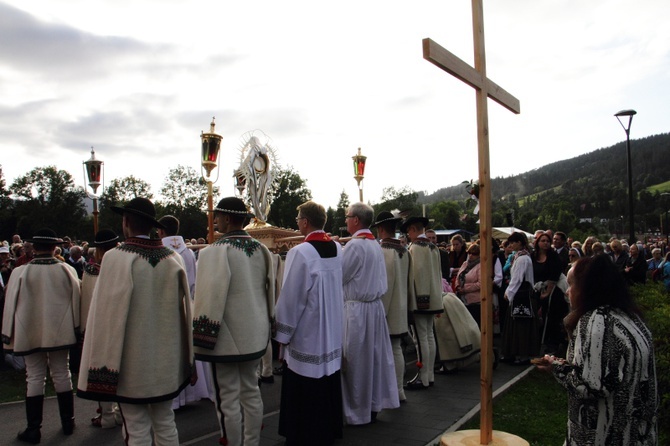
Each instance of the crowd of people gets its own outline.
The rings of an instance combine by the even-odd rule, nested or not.
[[[425,217],[378,213],[365,203],[355,203],[346,210],[347,239],[325,234],[326,210],[311,200],[297,207],[296,226],[305,239],[281,258],[243,229],[250,216],[242,200],[230,196],[220,201],[213,213],[220,236],[213,244],[179,236],[179,221],[170,215],[157,219],[153,203],[141,197],[111,209],[122,217],[123,238],[107,228],[96,233],[93,243],[76,243],[45,228],[24,241],[17,235],[0,246],[0,283],[3,297],[2,336],[8,361],[27,373],[26,426],[17,439],[39,444],[46,374],[49,369],[56,389],[63,433],[69,436],[75,427],[72,373],[78,373],[76,396],[100,402],[91,424],[107,429],[121,425],[129,444],[179,444],[173,409],[205,397],[214,401],[220,425],[220,444],[259,445],[263,413],[260,382],[274,382],[270,372],[273,346],[282,366],[277,373],[282,375],[279,432],[289,445],[327,445],[342,437],[344,425],[374,424],[378,412],[397,408],[407,400],[405,391],[427,390],[434,385],[435,373],[449,373],[445,351],[436,339],[436,319],[450,312],[481,326],[482,253],[478,242],[468,242],[459,234],[441,242]],[[580,444],[607,433],[644,442],[655,435],[655,373],[651,338],[628,294],[628,286],[650,280],[663,281],[670,292],[670,252],[664,243],[631,244],[615,239],[603,242],[589,236],[582,244],[561,232],[537,231],[531,241],[522,231],[492,242],[493,295],[485,301],[492,303],[494,333],[501,334],[501,360],[523,365],[544,354],[538,366],[553,373],[571,395],[568,436]],[[402,345],[411,333],[418,354],[415,378],[405,381],[406,364]],[[607,374],[616,358],[631,358],[625,365],[635,377],[626,377],[621,391]],[[603,427],[597,414],[608,413],[613,398],[627,410]],[[622,424],[633,411],[636,420],[647,420],[643,428],[633,433]],[[604,335],[594,323],[620,337],[597,342]],[[584,421],[581,409],[587,399],[592,411]],[[626,402],[627,394],[647,404]],[[600,279],[609,281],[607,287],[596,287]],[[459,349],[477,351],[473,343]]]

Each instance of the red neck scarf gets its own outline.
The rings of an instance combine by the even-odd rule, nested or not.
[[[332,240],[330,236],[326,233],[322,231],[316,231],[311,233],[305,238],[304,242],[317,241],[328,242]]]

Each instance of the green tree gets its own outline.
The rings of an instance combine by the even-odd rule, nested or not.
[[[334,235],[347,235],[346,226],[346,220],[345,222],[346,211],[350,204],[348,196],[344,190],[341,193],[339,202],[335,211],[333,219],[333,223],[331,229],[331,233]]]
[[[84,189],[75,186],[72,176],[66,171],[57,169],[53,166],[36,168],[16,179],[10,187],[10,191],[17,197],[15,201],[17,219],[16,224],[16,231],[23,236],[31,235],[35,231],[43,227],[50,227],[60,235],[69,235],[76,238],[83,236],[85,232],[86,209],[83,202],[85,195]]]
[[[327,233],[333,234],[334,232],[333,233],[334,222],[336,214],[336,209],[331,208],[333,207],[328,207],[327,212],[326,210],[327,216],[327,220],[324,229]]]
[[[421,208],[418,203],[418,193],[406,186],[398,189],[392,186],[390,187],[384,188],[382,192],[381,203],[375,206],[375,212],[378,213],[382,211],[391,211],[396,210],[404,212],[410,215],[421,215]]]
[[[305,180],[290,166],[286,168],[279,168],[278,172],[273,180],[275,193],[268,217],[269,223],[275,226],[285,228],[295,228],[296,207],[307,201],[312,199],[312,194],[307,185]]]
[[[162,199],[157,205],[157,211],[161,216],[171,214],[180,220],[180,234],[188,238],[206,237],[208,230],[207,207],[207,183],[195,169],[180,165],[170,170],[160,191]],[[213,186],[213,206],[215,206],[220,192],[218,187]]]
[[[7,190],[2,165],[0,165],[0,240],[11,240],[15,226],[15,219],[13,213],[13,202],[10,196],[9,190]]]
[[[111,181],[109,185],[105,189],[100,199],[99,228],[112,228],[120,235],[122,230],[121,223],[121,219],[117,217],[117,214],[113,213],[110,208],[112,206],[122,206],[134,198],[141,197],[147,198],[153,201],[153,195],[151,192],[151,186],[145,181],[131,175],[123,178],[117,178]],[[157,214],[161,213],[157,209]]]
[[[463,227],[460,219],[462,212],[462,210],[458,203],[454,201],[442,201],[429,206],[428,217],[434,221],[432,225],[433,229],[457,229]]]
[[[160,190],[160,194],[162,198],[162,204],[166,211],[172,213],[179,213],[186,209],[199,209],[205,211],[207,208],[207,184],[203,177],[193,168],[180,165],[170,170]],[[216,204],[216,198],[219,194],[219,188],[214,185],[213,190],[214,204]]]

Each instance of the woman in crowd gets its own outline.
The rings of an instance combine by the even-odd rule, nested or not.
[[[629,256],[625,264],[623,272],[627,282],[630,285],[639,283],[644,284],[646,280],[647,263],[640,251],[640,247],[636,244],[632,244],[629,248]]]
[[[576,248],[570,248],[568,256],[569,259],[568,270],[571,269],[575,262],[576,263],[582,256],[582,255],[581,251]]]
[[[480,292],[481,286],[481,282],[480,245],[472,243],[467,250],[468,256],[466,262],[463,263],[457,274],[456,287],[455,292],[464,302],[466,307],[477,323],[481,327],[480,321],[481,317],[481,308],[480,304],[481,300]]]
[[[515,252],[512,262],[510,282],[505,293],[505,298],[509,303],[503,334],[503,356],[505,360],[521,365],[528,363],[530,356],[536,355],[539,349],[539,344],[537,310],[538,302],[533,296],[530,301],[531,311],[529,317],[513,317],[514,303],[515,298],[520,300],[529,294],[534,283],[533,264],[531,257],[528,251],[528,241],[526,235],[520,232],[514,232],[508,238],[511,247]]]
[[[661,248],[655,247],[657,248],[653,248],[651,252],[652,256],[647,262],[647,273],[649,277],[653,277],[653,273],[660,267],[663,262],[663,257]]]
[[[449,253],[449,263],[451,274],[450,282],[453,289],[456,284],[456,278],[461,265],[467,260],[467,249],[465,241],[461,235],[457,234],[451,238],[451,249]]]
[[[538,235],[535,241],[535,249],[532,255],[535,287],[540,292],[540,313],[542,317],[542,332],[541,341],[549,352],[556,353],[563,351],[567,348],[567,341],[563,327],[563,319],[567,314],[569,310],[563,291],[556,286],[562,273],[561,261],[558,255],[551,247],[552,238],[545,232]],[[575,248],[571,248],[573,253]]]
[[[625,279],[606,255],[582,258],[568,273],[569,293],[572,310],[565,320],[565,327],[571,335],[566,360],[547,355],[536,362],[539,369],[550,372],[568,392],[568,420],[566,445],[657,445],[657,420],[658,401],[654,353],[651,333],[640,318],[640,313],[625,284]]]
[[[584,242],[582,246],[582,249],[584,256],[591,256],[594,254],[593,251],[593,247],[594,243],[598,241],[596,237],[592,236],[589,236]]]
[[[595,242],[592,247],[592,256],[603,254],[605,253],[605,248],[601,242]]]

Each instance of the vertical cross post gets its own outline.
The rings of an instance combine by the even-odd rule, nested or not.
[[[473,68],[453,54],[429,39],[423,39],[423,57],[427,60],[476,89],[479,181],[481,276],[481,366],[480,377],[481,384],[480,443],[485,446],[492,442],[492,397],[493,349],[492,302],[493,283],[491,203],[488,115],[487,98],[491,98],[514,113],[520,113],[520,105],[518,100],[486,77],[486,64],[482,0],[472,0],[474,52],[475,67]]]

